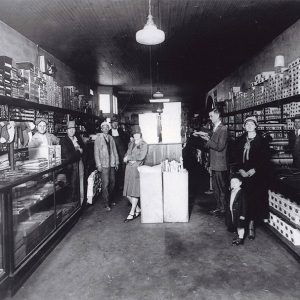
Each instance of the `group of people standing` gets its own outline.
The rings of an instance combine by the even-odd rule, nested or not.
[[[146,156],[148,147],[146,143],[142,138],[140,127],[136,125],[132,127],[131,137],[127,136],[124,131],[119,128],[119,119],[113,118],[110,123],[106,122],[102,122],[101,127],[101,133],[98,133],[94,144],[94,156],[97,169],[100,173],[102,185],[101,192],[101,196],[105,205],[106,211],[110,211],[112,206],[116,205],[115,200],[116,189],[123,190],[123,196],[126,196],[131,204],[130,212],[124,222],[129,222],[140,216],[141,210],[138,204],[140,193],[139,176],[138,167],[143,164]],[[64,161],[74,161],[74,163],[70,164],[66,174],[66,180],[72,184],[74,194],[70,197],[75,200],[78,183],[80,187],[80,199],[82,204],[85,198],[84,191],[84,155],[86,151],[86,145],[76,131],[76,126],[75,121],[68,121],[65,136],[59,139],[55,135],[48,133],[48,120],[44,118],[37,118],[35,123],[36,127],[36,131],[29,143],[29,151],[33,151],[39,158],[39,149],[53,145],[61,145],[61,156]],[[77,161],[79,161],[78,176],[77,175]]]
[[[243,245],[246,234],[250,240],[255,239],[255,227],[258,223],[267,221],[269,213],[268,208],[268,196],[267,192],[268,188],[270,171],[268,143],[261,134],[257,131],[258,123],[255,116],[249,116],[243,121],[244,134],[237,139],[231,149],[234,161],[231,167],[229,167],[228,156],[229,149],[228,145],[229,141],[229,136],[227,127],[221,122],[221,112],[216,108],[209,112],[209,117],[213,125],[212,133],[202,132],[195,133],[207,142],[205,146],[209,151],[210,163],[210,169],[212,176],[212,186],[217,205],[211,213],[217,216],[224,216],[227,229],[232,232],[237,232],[232,241],[233,245]]]
[[[106,211],[110,211],[112,206],[116,206],[115,199],[115,189],[123,186],[123,196],[126,196],[131,204],[130,212],[124,222],[129,222],[140,216],[141,210],[138,204],[140,193],[139,176],[138,167],[143,164],[147,153],[147,144],[142,138],[141,132],[139,126],[134,126],[131,131],[132,136],[129,143],[128,142],[120,130],[118,130],[118,119],[112,119],[111,124],[112,128],[110,130],[110,124],[106,122],[101,123],[101,133],[98,133],[94,144],[94,154],[96,166],[101,175],[102,186],[101,191],[101,195],[104,202]],[[126,152],[125,148],[127,144],[128,144],[128,148]]]

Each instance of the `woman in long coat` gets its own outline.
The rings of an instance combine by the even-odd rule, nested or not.
[[[258,223],[262,221],[266,222],[269,215],[268,196],[267,192],[270,174],[269,153],[267,142],[265,140],[256,130],[258,124],[255,116],[245,118],[244,127],[246,133],[240,137],[237,143],[237,160],[239,172],[242,177],[244,177],[244,184],[245,194],[247,201],[247,210],[248,212],[247,219],[249,223],[249,232],[248,239],[255,239],[255,223]]]
[[[143,163],[147,153],[148,147],[146,142],[142,140],[140,129],[138,127],[133,133],[133,141],[129,144],[127,152],[124,157],[124,161],[126,164],[125,176],[124,183],[123,196],[126,196],[132,205],[129,214],[123,222],[128,222],[140,216],[141,210],[138,204],[138,199],[140,196],[140,179],[138,169]]]

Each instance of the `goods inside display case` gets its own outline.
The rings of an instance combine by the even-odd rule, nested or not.
[[[1,222],[3,219],[3,212],[6,214],[4,226],[0,221],[0,229],[1,235],[4,228],[11,233],[6,239],[6,252],[9,253],[8,257],[12,273],[16,272],[36,254],[37,250],[50,240],[62,226],[70,220],[70,218],[78,212],[80,207],[79,192],[78,161],[74,161],[52,166],[51,168],[45,165],[42,169],[21,168],[20,166],[15,170],[8,170],[1,172],[1,179],[0,190],[1,204],[4,209],[0,211]],[[0,255],[0,275],[4,256]],[[2,254],[2,249],[3,235],[0,239],[0,248]]]
[[[12,188],[13,220],[14,244],[14,254],[15,266],[18,266],[23,259],[45,238],[55,229],[54,200],[54,188],[51,173],[46,173],[38,180],[30,180]]]

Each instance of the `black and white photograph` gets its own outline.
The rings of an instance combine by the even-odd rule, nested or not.
[[[0,300],[285,300],[300,300],[300,0],[0,0]]]

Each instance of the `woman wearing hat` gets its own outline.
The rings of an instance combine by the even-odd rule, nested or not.
[[[140,216],[141,210],[138,204],[138,199],[140,196],[140,187],[138,167],[142,165],[146,156],[148,148],[147,143],[142,139],[141,132],[139,126],[135,126],[132,131],[133,139],[130,143],[128,147],[127,153],[125,154],[124,161],[126,165],[124,184],[123,195],[127,197],[131,204],[131,209],[127,217],[124,221],[125,223],[131,221],[136,218]]]
[[[237,140],[237,161],[239,173],[244,179],[245,196],[246,196],[248,210],[247,219],[249,223],[249,233],[248,238],[253,240],[255,237],[255,223],[262,221],[267,221],[268,217],[268,194],[267,194],[269,167],[269,151],[267,143],[261,135],[257,131],[258,124],[255,115],[245,118],[243,126],[246,132]]]

